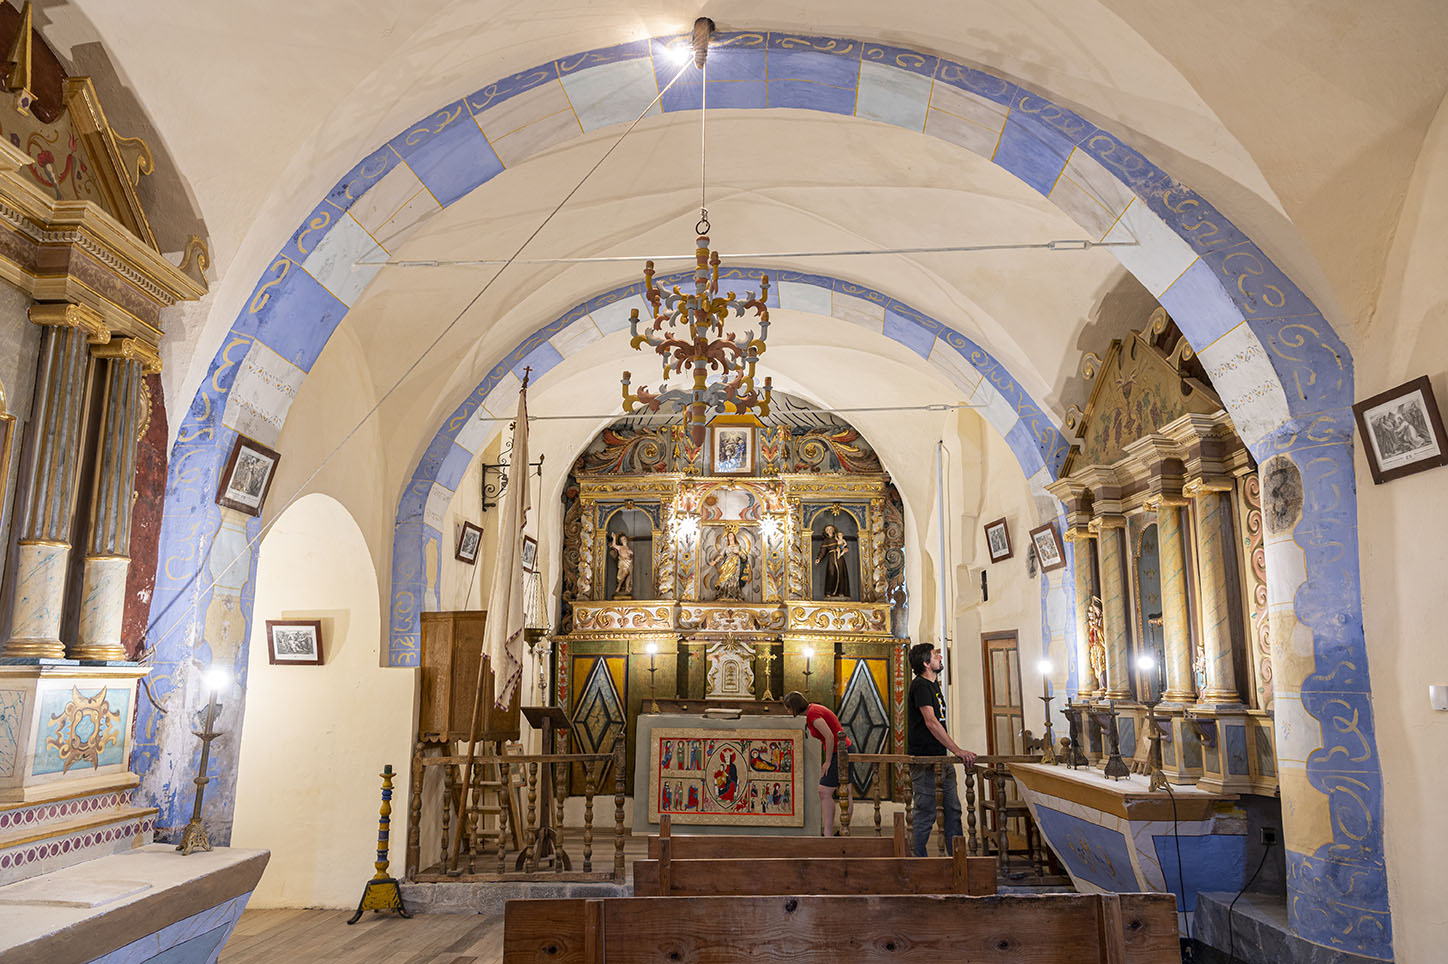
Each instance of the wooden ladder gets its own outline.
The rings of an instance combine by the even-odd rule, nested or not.
[[[497,853],[500,821],[506,807],[507,815],[505,850],[510,844],[514,853],[522,849],[523,831],[515,792],[504,793],[503,777],[500,763],[481,763],[476,766],[471,802],[462,818],[466,820],[463,850],[467,857],[467,873],[477,873],[475,859],[486,853]],[[449,767],[445,771],[445,790],[454,813],[460,812],[464,798],[463,783],[466,778],[461,766]],[[500,756],[500,742],[484,741],[479,744],[479,757]],[[509,782],[513,791],[521,786],[521,767],[510,769]]]

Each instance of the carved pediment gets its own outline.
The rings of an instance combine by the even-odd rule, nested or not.
[[[1062,477],[1068,476],[1079,466],[1112,465],[1126,457],[1125,446],[1156,431],[1184,415],[1212,415],[1224,410],[1219,397],[1186,365],[1194,353],[1184,338],[1176,337],[1170,355],[1158,348],[1159,336],[1174,327],[1162,308],[1153,313],[1147,335],[1133,329],[1125,340],[1112,340],[1104,359],[1088,352],[1083,357],[1082,376],[1095,382],[1084,412],[1074,407],[1067,413],[1066,428],[1079,436],[1062,468]]]

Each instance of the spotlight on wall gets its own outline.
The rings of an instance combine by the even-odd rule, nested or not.
[[[1136,664],[1137,669],[1142,672],[1149,672],[1155,669],[1156,665],[1156,660],[1151,654],[1143,654],[1137,657]]]
[[[771,516],[767,516],[761,521],[760,528],[765,537],[771,539],[781,531],[781,526],[779,520],[775,517]]]
[[[1053,670],[1053,665],[1049,659],[1045,659],[1043,658],[1037,662],[1037,668],[1041,676],[1048,676]]]
[[[665,48],[668,59],[678,66],[682,66],[688,62],[693,56],[693,49],[682,41]]]
[[[691,541],[699,534],[699,523],[697,518],[691,517],[676,518],[673,526],[673,530],[676,541]]]

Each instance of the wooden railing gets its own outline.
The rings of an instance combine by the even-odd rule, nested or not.
[[[884,835],[882,816],[884,767],[894,767],[896,799],[903,800],[908,840],[914,845],[914,815],[913,786],[908,769],[912,765],[932,766],[935,770],[935,831],[939,854],[946,854],[944,791],[944,780],[950,769],[961,766],[963,792],[961,803],[964,836],[970,856],[995,856],[1001,876],[1010,875],[1013,869],[1007,822],[1017,820],[1022,845],[1018,850],[1025,858],[1024,876],[1043,877],[1049,873],[1049,855],[1045,852],[1028,811],[1008,804],[1008,787],[1013,783],[1008,764],[1036,762],[1036,756],[980,755],[970,767],[954,756],[913,756],[905,754],[872,754],[849,752],[841,733],[836,743],[839,755],[840,787],[836,793],[841,833],[850,834],[856,794],[850,775],[853,766],[878,766],[867,800],[873,802],[875,835]]]
[[[537,875],[544,861],[551,865],[543,874],[554,877],[572,869],[565,845],[564,811],[565,795],[550,790],[567,784],[567,771],[576,764],[584,769],[584,800],[583,827],[572,831],[581,835],[582,874],[593,876],[594,802],[606,774],[612,775],[614,810],[612,873],[598,875],[600,879],[625,880],[625,780],[623,748],[621,744],[612,753],[476,754],[471,787],[464,789],[462,771],[468,764],[466,755],[414,755],[405,869],[411,880],[441,880],[469,876]],[[441,769],[442,785],[440,812],[441,863],[424,871],[419,869],[423,791],[429,770]],[[448,858],[455,820],[464,820],[462,845],[451,864]],[[488,789],[495,791],[496,806],[482,804]],[[510,831],[509,820],[522,819],[521,835]],[[483,817],[491,812],[496,824],[490,829],[483,825]]]

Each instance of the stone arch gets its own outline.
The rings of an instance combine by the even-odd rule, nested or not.
[[[1020,83],[931,54],[875,43],[781,32],[720,34],[708,103],[722,109],[804,109],[912,128],[986,157],[1056,204],[1094,239],[1134,238],[1138,245],[1111,250],[1172,315],[1201,358],[1243,437],[1260,463],[1292,467],[1302,478],[1303,497],[1290,530],[1267,542],[1276,651],[1285,651],[1277,679],[1301,680],[1298,694],[1283,686],[1277,697],[1283,781],[1302,793],[1312,832],[1309,850],[1289,853],[1292,927],[1308,939],[1376,957],[1392,956],[1382,838],[1382,782],[1374,738],[1357,553],[1350,352],[1315,305],[1254,243],[1206,200],[1119,138]],[[354,262],[381,251],[387,224],[437,211],[545,147],[632,118],[659,93],[657,52],[678,38],[661,37],[582,52],[506,77],[427,116],[360,161],[317,205],[272,260],[228,333],[180,426],[172,451],[150,638],[158,668],[151,687],[163,698],[188,678],[190,659],[210,657],[212,640],[245,637],[259,520],[227,517],[210,501],[217,475],[238,431],[262,439],[279,434],[291,396],[375,271],[350,269]],[[138,711],[137,769],[166,772],[153,706]],[[704,93],[698,82],[675,86],[658,106],[662,113],[698,109]],[[378,189],[388,178],[401,205],[384,205]],[[1351,830],[1337,817],[1349,807],[1366,814]],[[185,817],[163,810],[162,827]],[[548,105],[562,97],[571,119]],[[507,128],[488,126],[507,113]]]

